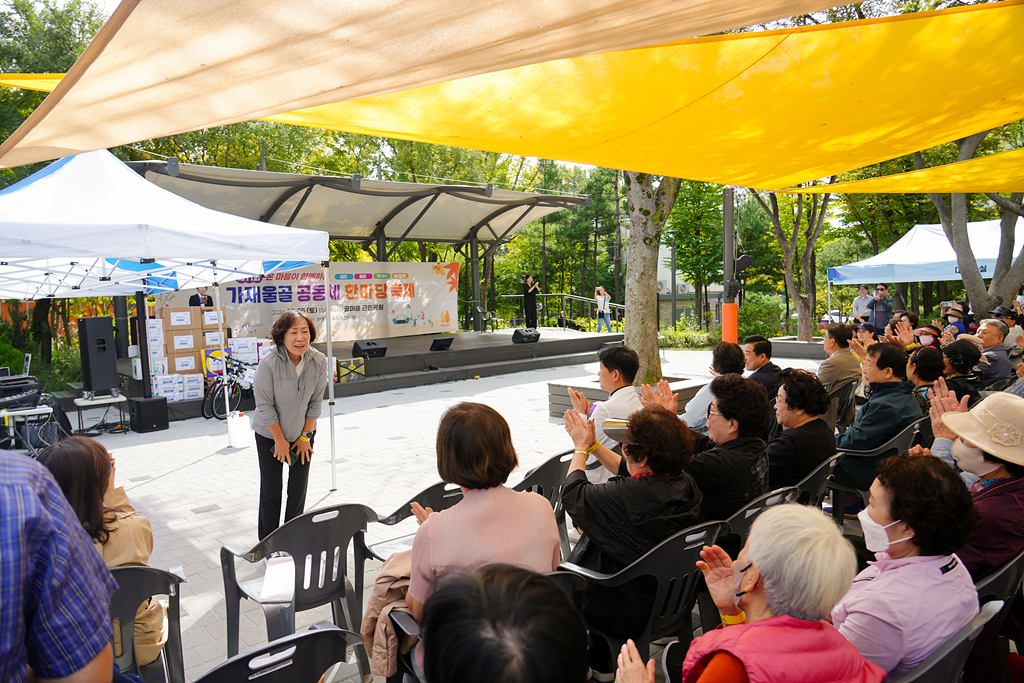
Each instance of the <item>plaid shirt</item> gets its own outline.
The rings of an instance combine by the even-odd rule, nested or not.
[[[110,641],[112,634],[109,601],[117,585],[52,476],[44,467],[25,456],[0,450],[0,680],[20,683],[26,680],[28,665],[42,678],[63,678],[81,669],[98,655]]]

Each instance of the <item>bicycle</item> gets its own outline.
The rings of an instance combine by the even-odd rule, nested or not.
[[[218,375],[211,380],[205,392],[202,407],[203,416],[207,419],[214,417],[223,421],[229,412],[236,411],[243,397],[249,398],[253,397],[253,383],[256,365],[237,360],[227,357],[227,373]],[[225,384],[227,388],[227,407],[225,411]]]

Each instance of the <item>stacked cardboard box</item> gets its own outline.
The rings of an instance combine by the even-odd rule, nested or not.
[[[259,340],[255,337],[237,337],[229,340],[229,346],[231,350],[231,358],[255,365],[259,359],[257,350]]]
[[[185,401],[194,400],[202,400],[204,392],[204,382],[202,374],[187,374],[183,376],[183,397]]]
[[[217,330],[218,319],[223,320],[224,309],[192,307],[165,307],[160,314],[165,325],[169,358],[168,364],[171,372],[186,376],[203,374],[203,350],[210,348],[219,348],[221,344],[220,334]]]
[[[184,400],[184,384],[182,375],[178,374],[164,374],[160,375],[154,375],[151,379],[153,396],[165,396],[168,402],[179,402]]]

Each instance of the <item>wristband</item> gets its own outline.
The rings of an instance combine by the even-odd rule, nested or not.
[[[722,623],[726,626],[742,624],[746,623],[746,617],[745,613],[741,611],[738,615],[726,615],[720,612],[720,618]]]
[[[305,442],[309,442],[310,440],[309,438],[304,435],[302,435],[301,437],[300,435],[300,440]]]
[[[592,446],[587,449],[587,453],[590,454],[594,453],[599,447],[600,443],[596,441],[595,442]]]

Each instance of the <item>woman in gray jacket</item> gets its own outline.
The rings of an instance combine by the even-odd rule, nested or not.
[[[254,430],[261,476],[258,525],[259,539],[263,539],[280,525],[283,471],[283,463],[289,463],[288,492],[284,522],[303,514],[316,422],[321,413],[328,374],[326,356],[310,346],[317,336],[313,320],[305,312],[287,311],[279,317],[272,327],[271,337],[277,348],[261,359],[256,372],[254,386],[256,410],[252,425]]]

